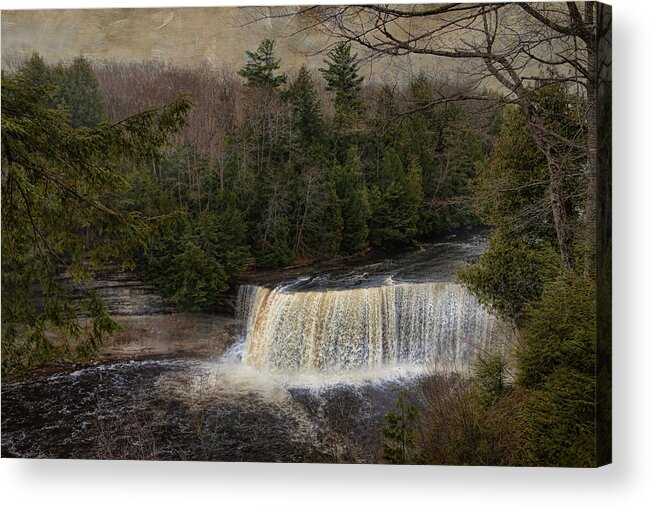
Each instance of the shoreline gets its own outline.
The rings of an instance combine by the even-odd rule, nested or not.
[[[178,313],[139,315],[118,315],[112,317],[122,327],[118,331],[106,337],[94,359],[83,361],[75,361],[56,359],[47,364],[15,376],[1,379],[3,384],[27,381],[41,377],[66,372],[72,372],[93,366],[133,360],[135,361],[160,358],[206,358],[223,354],[237,340],[236,325],[237,321],[234,317],[221,314],[195,313]]]

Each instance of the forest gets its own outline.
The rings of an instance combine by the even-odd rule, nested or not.
[[[457,277],[486,306],[517,329],[517,343],[506,354],[484,354],[474,363],[472,381],[451,377],[432,377],[417,396],[401,395],[383,430],[383,461],[390,463],[556,466],[594,466],[598,463],[596,378],[597,294],[593,201],[591,99],[575,83],[545,75],[526,83],[527,106],[494,89],[471,89],[465,83],[422,72],[392,84],[364,77],[364,61],[354,40],[332,44],[319,68],[285,69],[271,38],[248,50],[244,67],[185,67],[153,62],[94,62],[82,57],[52,65],[36,53],[2,75],[2,377],[14,379],[55,360],[92,360],[106,335],[118,329],[100,297],[88,290],[81,304],[70,297],[70,282],[80,286],[108,267],[128,271],[149,282],[182,312],[208,312],[240,273],[414,249],[429,238],[480,225],[490,226],[489,246],[477,261],[457,272]]]

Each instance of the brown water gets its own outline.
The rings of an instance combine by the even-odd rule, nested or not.
[[[228,366],[221,372],[219,362],[186,359],[161,359],[157,360],[130,361],[89,367],[75,372],[54,374],[31,380],[4,385],[2,389],[2,457],[250,461],[295,462],[375,462],[379,452],[382,415],[392,406],[396,391],[404,382],[397,378],[380,384],[371,382],[353,384],[339,383],[316,386],[285,385],[281,382],[238,373]]]
[[[428,375],[437,374],[436,358],[455,357],[444,369],[466,369],[477,344],[485,346],[494,321],[454,279],[454,270],[481,253],[486,245],[485,234],[450,239],[386,261],[305,277],[273,287],[254,287],[255,297],[239,312],[241,336],[235,347],[210,359],[167,357],[100,364],[2,385],[2,457],[315,462],[378,462],[380,456],[383,415],[393,408],[397,394],[414,387]]]

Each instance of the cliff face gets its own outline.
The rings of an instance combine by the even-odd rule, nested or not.
[[[172,302],[166,300],[160,296],[154,287],[138,279],[132,274],[125,272],[111,271],[102,274],[86,284],[88,288],[96,292],[100,298],[104,301],[112,315],[154,315],[174,312],[175,308]],[[73,290],[74,295],[81,297],[81,293],[77,290]]]
[[[163,297],[155,287],[139,278],[134,273],[120,271],[110,267],[95,275],[93,279],[84,282],[85,288],[96,293],[105,303],[112,316],[142,316],[180,313],[179,308],[171,301]],[[233,286],[227,293],[220,295],[212,305],[211,310],[215,312],[230,315],[234,314],[237,289]],[[76,286],[69,277],[64,277],[63,282],[70,290],[73,298],[79,300],[85,298],[84,292]]]
[[[237,337],[237,322],[234,317],[235,293],[223,295],[213,308],[217,313],[180,313],[173,303],[162,297],[153,286],[144,282],[131,273],[119,271],[110,267],[85,284],[87,288],[94,291],[105,302],[109,311],[121,328],[117,333],[106,336],[98,354],[98,359],[103,360],[135,359],[168,355],[210,357],[217,354],[223,354]],[[74,287],[71,280],[65,280],[71,289],[73,297],[82,298],[82,292]]]
[[[173,314],[119,316],[114,319],[122,327],[117,333],[107,336],[99,351],[98,360],[108,360],[133,359],[171,355],[178,356],[214,357],[224,354],[237,338],[237,322],[234,318],[223,315],[177,313]]]

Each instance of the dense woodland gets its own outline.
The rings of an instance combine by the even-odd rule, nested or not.
[[[405,248],[427,235],[479,224],[491,225],[490,247],[480,259],[457,275],[482,301],[517,326],[519,340],[509,357],[483,357],[477,362],[474,382],[436,377],[417,395],[398,399],[397,413],[387,415],[384,460],[397,463],[590,466],[595,464],[595,291],[592,236],[583,234],[589,183],[585,95],[558,79],[528,83],[528,97],[544,127],[558,142],[549,149],[562,163],[562,212],[572,234],[573,259],[569,265],[560,244],[550,191],[549,158],[532,135],[524,109],[495,93],[483,93],[484,99],[464,99],[465,87],[421,73],[395,85],[371,83],[362,77],[362,63],[348,41],[333,45],[319,69],[286,70],[274,53],[274,40],[265,40],[247,54],[247,63],[242,69],[180,68],[154,63],[91,63],[83,58],[49,67],[37,54],[2,79],[2,376],[28,370],[59,356],[90,357],[114,325],[101,301],[89,292],[83,310],[91,322],[81,326],[62,279],[79,283],[107,265],[121,266],[154,283],[182,311],[209,311],[216,296],[229,288],[229,279],[246,269],[278,267],[363,253],[369,249]],[[34,290],[45,294],[45,304],[34,303]],[[51,339],[53,329],[65,338],[64,345]]]
[[[187,115],[179,116],[175,132],[157,131],[157,145],[121,159],[112,173],[121,183],[110,197],[110,207],[149,227],[145,239],[110,259],[123,264],[133,264],[138,272],[152,281],[183,310],[206,310],[235,274],[249,267],[271,268],[358,253],[370,248],[392,248],[408,244],[419,236],[479,223],[466,201],[475,163],[485,156],[497,131],[500,117],[493,111],[482,111],[482,104],[450,104],[413,113],[437,94],[453,92],[421,74],[402,87],[363,85],[358,63],[346,43],[331,50],[321,71],[303,68],[288,78],[273,53],[273,41],[267,40],[249,54],[250,63],[237,74],[226,69],[177,69],[155,64],[101,64],[94,68],[81,57],[68,66],[49,67],[35,54],[14,76],[5,76],[9,84],[34,87],[44,97],[40,105],[68,118],[72,133],[139,122],[143,113],[153,119],[180,98],[188,107]]]

